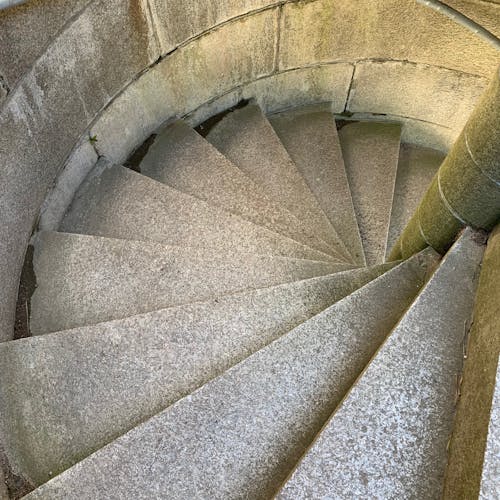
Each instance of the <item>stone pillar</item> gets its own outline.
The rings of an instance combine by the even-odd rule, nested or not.
[[[408,257],[429,245],[439,252],[444,253],[451,245],[461,229],[466,226],[491,230],[500,219],[500,66],[496,71],[492,81],[480,100],[460,135],[438,171],[415,213],[392,250],[389,260],[395,260]]]

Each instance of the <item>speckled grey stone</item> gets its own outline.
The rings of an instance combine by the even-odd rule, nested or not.
[[[308,225],[304,223],[290,212],[266,196],[256,184],[207,141],[182,121],[177,121],[160,132],[140,164],[140,172],[154,179],[236,215],[326,253],[331,251],[327,244],[317,237]]]
[[[35,244],[34,265],[37,287],[31,301],[31,330],[34,335],[121,318],[162,308],[197,301],[206,300],[239,291],[275,285],[302,279],[334,273],[353,266],[325,262],[232,252],[228,255],[210,249],[166,246],[159,244],[62,233],[47,232],[40,233]]]
[[[462,366],[464,336],[471,315],[476,285],[476,278],[484,247],[476,242],[472,231],[468,229],[443,260],[440,266],[355,384],[282,489],[277,498],[316,498],[441,499],[447,456],[447,444],[452,429],[458,379]]]
[[[300,110],[282,113],[271,117],[270,121],[272,125],[304,179],[313,193],[355,262],[361,265],[365,264],[363,249],[344,164],[340,145],[333,115],[327,111],[313,111],[306,108]]]
[[[235,215],[212,206],[203,201],[121,166],[115,166],[102,158],[78,192],[60,227],[62,231],[126,239],[158,242],[163,244],[208,247],[222,251],[229,250],[252,252],[258,254],[277,255],[318,260],[332,260],[330,256],[250,222],[246,221]]]
[[[339,136],[354,206],[356,212],[367,264],[371,265],[385,261],[386,249],[392,203],[398,162],[401,130],[399,125],[369,122],[348,124],[340,130]]]
[[[500,362],[497,369],[496,383],[494,395],[492,403],[490,422],[488,432],[487,444],[484,458],[480,494],[480,499],[489,500],[497,500],[500,496]]]
[[[393,247],[414,213],[445,156],[436,150],[423,148],[408,144],[402,144],[400,150],[390,223],[386,253],[386,260]]]
[[[336,251],[350,259],[348,251],[323,211],[267,119],[258,106],[250,104],[243,108],[234,111],[225,116],[218,124],[214,126],[207,136],[208,140],[246,174],[251,178],[273,199],[288,209],[313,229],[317,235],[325,241]]]
[[[22,340],[0,345],[0,371],[3,375],[0,390],[0,404],[5,425],[10,464],[34,484],[41,484],[171,404],[321,311],[389,269],[396,264],[385,264],[370,268],[359,269],[219,298],[211,301],[178,306],[124,319]]]
[[[426,269],[425,263],[433,262],[434,254],[429,252],[427,258],[420,256],[401,264],[275,341],[215,379],[42,486],[26,498],[72,499],[92,499],[101,497],[103,491],[108,499],[134,498],[139,499],[159,498],[186,499],[269,498],[285,477],[398,319],[422,284]]]

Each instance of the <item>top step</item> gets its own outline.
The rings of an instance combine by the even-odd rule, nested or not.
[[[371,265],[385,261],[386,250],[399,154],[401,129],[399,125],[368,122],[356,122],[347,124],[339,130],[339,135],[354,206],[356,212],[367,264]]]
[[[269,119],[273,127],[287,151],[338,234],[346,246],[355,262],[360,265],[366,264],[357,222],[335,123],[333,116],[329,111],[312,110],[306,108],[273,115]]]
[[[320,238],[327,242],[336,251],[350,260],[350,255],[303,178],[270,124],[257,105],[248,105],[243,108],[232,112],[224,117],[218,124],[213,127],[207,136],[208,140],[266,192],[272,199],[286,207],[294,214],[308,224]]]
[[[283,207],[264,194],[256,184],[198,133],[182,121],[177,121],[160,132],[140,164],[139,169],[141,173],[183,192],[203,200],[212,205],[240,216],[245,219],[328,254],[333,252],[326,243],[316,236],[310,227]]]

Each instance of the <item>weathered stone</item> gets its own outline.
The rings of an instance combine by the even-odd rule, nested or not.
[[[458,375],[462,368],[464,326],[470,319],[473,307],[477,272],[480,264],[484,246],[476,241],[477,235],[468,229],[441,263],[439,268],[402,318],[351,389],[301,461],[279,494],[277,498],[403,498],[436,499],[441,497],[447,458],[447,444],[453,424]]]
[[[399,259],[403,258],[405,259],[429,246],[429,244],[425,238],[421,229],[420,224],[419,217],[417,216],[411,219],[397,243],[394,246],[393,250],[390,255],[389,260]]]
[[[315,235],[309,226],[263,193],[256,184],[207,141],[182,121],[178,121],[163,130],[155,139],[139,166],[141,173],[183,192],[203,200],[210,204],[288,237],[328,254],[330,247]]]
[[[318,0],[305,2],[288,3],[284,5],[281,24],[282,28],[280,39],[279,69],[295,68],[320,62],[355,61],[362,59],[378,59],[408,61],[447,68],[489,78],[492,71],[500,62],[500,55],[494,47],[465,27],[417,2],[408,3],[397,0],[361,0],[357,2],[346,0]]]
[[[366,112],[404,116],[446,126],[461,131],[488,82],[485,78],[437,67],[398,61],[368,62],[356,62],[352,88],[349,98],[348,109],[353,112]]]
[[[365,259],[361,239],[343,159],[334,119],[331,113],[327,111],[311,111],[306,108],[275,115],[269,120],[293,161],[318,201],[320,206],[329,219],[337,233],[346,246],[354,261],[360,265],[365,265]]]
[[[266,192],[271,198],[285,207],[311,227],[319,237],[329,244],[333,251],[347,259],[352,258],[310,189],[270,124],[258,106],[250,104],[227,115],[213,127],[207,137],[209,141]]]
[[[444,155],[434,150],[421,148],[408,144],[401,144],[400,153],[393,200],[387,247],[388,255],[390,251],[394,246],[399,236],[413,215],[439,167],[444,159]]]
[[[279,4],[280,0],[246,0],[235,2],[231,0],[199,0],[195,2],[186,2],[182,0],[173,0],[166,2],[162,0],[151,0],[151,5],[154,15],[163,53],[169,52],[182,43],[208,30],[235,17],[242,16],[253,11]]]
[[[357,218],[367,264],[371,265],[385,261],[386,249],[392,203],[398,162],[400,142],[400,127],[395,124],[386,124],[365,122],[347,124],[340,130],[339,135],[348,179],[355,211]]]
[[[34,265],[37,287],[31,301],[31,332],[36,335],[125,317],[176,305],[211,299],[239,291],[275,285],[302,279],[330,274],[352,267],[347,265],[287,258],[247,254],[235,248],[225,252],[221,249],[170,247],[152,243],[50,232],[39,234],[35,246]]]
[[[170,54],[134,83],[111,104],[90,132],[99,139],[96,145],[99,152],[118,163],[123,163],[127,156],[166,120],[187,114],[206,102],[222,95],[240,85],[267,75],[273,71],[275,55],[276,20],[277,12],[265,11],[220,27]]]
[[[436,250],[442,254],[449,248],[460,231],[465,227],[465,223],[458,219],[450,210],[450,208],[443,199],[441,195],[438,180],[438,175],[437,173],[423,198],[416,213],[419,220],[420,229],[425,240],[429,244]],[[409,233],[406,237],[411,246],[413,246]],[[407,251],[403,248],[403,255],[408,255]],[[411,227],[416,229],[416,225]],[[421,238],[417,236],[419,242]]]
[[[472,324],[465,340],[465,363],[453,433],[449,449],[449,457],[443,499],[448,500],[478,498],[482,473],[484,487],[490,481],[488,488],[490,493],[479,498],[495,499],[494,490],[498,491],[498,482],[500,478],[498,467],[498,454],[484,457],[487,444],[488,427],[498,425],[498,417],[493,414],[500,406],[498,399],[492,403],[494,392],[498,393],[497,370],[498,356],[500,352],[500,338],[498,308],[500,301],[500,226],[490,236],[483,260],[476,297]],[[494,433],[489,440],[488,446],[495,446]],[[496,476],[493,474],[496,460]],[[500,442],[497,435],[496,446]]]
[[[222,253],[245,252],[260,254],[289,256],[300,258],[332,261],[332,256],[321,252],[208,204],[203,201],[121,166],[114,166],[102,158],[78,192],[60,227],[61,231],[133,240],[152,241],[169,245],[177,245],[216,249]]]
[[[112,491],[117,498],[150,498],[167,493],[171,498],[269,498],[276,490],[345,393],[408,305],[423,282],[426,267],[434,260],[430,253],[422,262],[415,258],[398,266],[275,341],[212,381],[42,486],[26,498],[95,498],[101,491]]]
[[[500,39],[500,25],[497,20],[500,19],[500,3],[496,0],[491,0],[487,1],[483,0],[443,0],[443,2],[466,16],[495,35]]]
[[[175,307],[114,321],[0,345],[0,368],[3,375],[0,399],[10,464],[34,484],[41,484],[157,413],[276,339],[391,268],[395,263],[356,270],[218,298],[214,300]]]

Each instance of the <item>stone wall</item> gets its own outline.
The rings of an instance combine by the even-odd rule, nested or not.
[[[0,100],[5,95],[0,111],[0,284],[0,339],[11,338],[18,281],[26,247],[47,195],[57,203],[45,203],[43,223],[50,228],[80,180],[93,165],[99,153],[120,162],[163,122],[185,115],[193,125],[243,98],[256,98],[269,113],[292,105],[331,102],[333,112],[361,115],[377,113],[378,118],[402,122],[404,140],[446,150],[455,139],[500,60],[498,52],[467,29],[412,1],[388,0],[294,0],[200,0],[196,2],[152,0],[105,0],[79,1],[33,0],[25,5],[0,13],[0,43],[9,47],[0,56]],[[89,136],[96,136],[97,142],[90,144]]]

